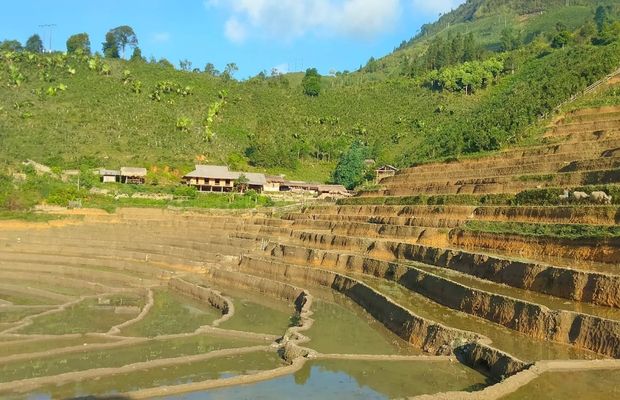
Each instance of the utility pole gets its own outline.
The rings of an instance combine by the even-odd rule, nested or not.
[[[48,29],[49,37],[49,43],[48,52],[51,53],[52,51],[52,37],[53,29],[58,25],[54,24],[42,24],[38,26],[41,28],[46,28]]]

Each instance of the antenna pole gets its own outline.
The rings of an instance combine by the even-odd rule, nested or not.
[[[52,40],[53,28],[54,28],[58,25],[56,24],[42,24],[38,26],[41,28],[47,28],[49,33],[49,43],[48,52],[51,53],[52,51]]]

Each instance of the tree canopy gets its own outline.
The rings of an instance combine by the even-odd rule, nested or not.
[[[109,58],[120,58],[119,51],[120,51],[124,59],[126,47],[135,48],[138,44],[138,39],[132,27],[124,25],[112,29],[107,32],[103,46],[104,55]]]
[[[321,76],[316,68],[308,68],[302,81],[303,91],[305,95],[313,97],[319,96],[321,89]]]
[[[0,43],[0,50],[5,51],[21,51],[23,48],[21,43],[17,40],[5,40],[1,42]]]
[[[27,41],[24,49],[27,51],[34,53],[42,53],[44,50],[43,41],[42,43],[41,37],[37,34],[35,34],[30,37],[29,37]]]
[[[369,155],[369,148],[359,141],[355,141],[350,146],[346,152],[342,155],[332,175],[332,180],[336,183],[344,185],[347,189],[351,190],[363,182],[366,172],[364,161]]]
[[[85,33],[78,33],[80,34],[75,34],[69,37],[66,42],[67,53],[80,53],[88,55],[91,53],[89,34]]]

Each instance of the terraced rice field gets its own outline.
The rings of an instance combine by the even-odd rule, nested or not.
[[[616,194],[620,161],[620,109],[580,110],[549,128],[547,145],[507,151],[487,158],[409,168],[383,181],[383,188],[337,204],[317,204],[283,214],[210,214],[129,208],[110,215],[85,210],[83,220],[65,225],[0,223],[0,398],[64,398],[121,393],[135,399],[178,395],[187,398],[380,398],[409,397],[459,399],[526,399],[542,392],[556,398],[616,398],[620,365],[620,239],[616,233],[620,218],[617,199],[611,204],[563,202],[548,196],[545,204],[476,204],[486,195],[513,196],[524,191],[600,188]],[[439,193],[450,205],[417,204]]]

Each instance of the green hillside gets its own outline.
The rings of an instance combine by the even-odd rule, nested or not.
[[[186,171],[196,162],[226,163],[236,168],[284,173],[293,178],[327,181],[336,163],[352,142],[358,141],[368,145],[368,156],[382,162],[405,166],[433,159],[491,150],[519,142],[538,140],[531,127],[558,105],[620,65],[620,50],[612,21],[618,10],[609,7],[605,34],[613,38],[593,44],[601,32],[583,29],[593,26],[597,2],[559,1],[528,1],[471,0],[457,10],[424,27],[422,35],[384,59],[376,61],[378,68],[323,78],[320,96],[306,96],[302,89],[302,75],[260,76],[241,82],[200,72],[178,71],[162,63],[59,54],[48,55],[5,51],[0,54],[0,162],[11,167],[28,158],[59,168],[141,165]],[[402,70],[403,55],[423,57],[426,45],[439,37],[453,38],[458,32],[471,33],[479,50],[472,61],[448,63],[438,70]],[[520,43],[508,52],[496,51],[504,24],[519,27]],[[571,37],[563,47],[554,46],[554,36],[565,33]]]

